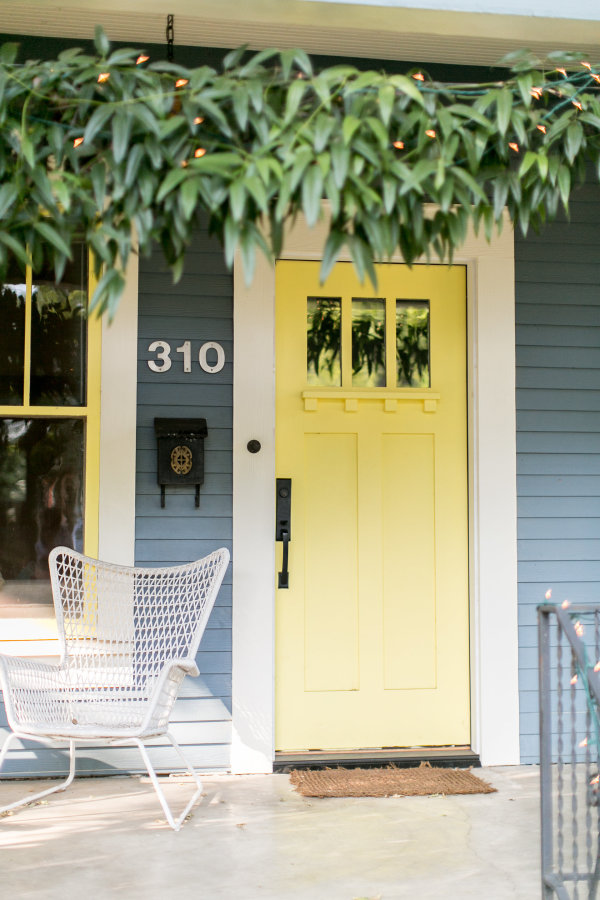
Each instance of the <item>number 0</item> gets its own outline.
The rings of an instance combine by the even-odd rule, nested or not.
[[[199,363],[202,369],[208,373],[217,373],[223,369],[225,362],[225,354],[223,348],[220,344],[211,341],[203,344],[199,351]],[[210,365],[207,361],[207,351],[212,350],[216,351],[217,359],[215,365]]]

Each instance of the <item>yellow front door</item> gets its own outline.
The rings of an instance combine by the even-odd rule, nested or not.
[[[464,267],[378,265],[378,291],[359,283],[350,263],[338,263],[324,286],[319,283],[319,262],[280,261],[276,273],[276,455],[277,477],[291,478],[291,538],[289,554],[289,588],[277,590],[276,627],[276,750],[330,749],[469,744],[468,545],[466,382],[466,284]]]

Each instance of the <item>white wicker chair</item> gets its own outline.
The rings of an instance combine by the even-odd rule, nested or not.
[[[49,562],[61,653],[60,662],[56,665],[0,655],[0,680],[10,732],[0,754],[0,769],[14,740],[24,739],[42,742],[69,741],[70,765],[68,778],[56,786],[1,808],[0,814],[66,788],[75,776],[75,741],[136,745],[139,749],[170,826],[177,831],[202,791],[201,782],[168,729],[170,715],[181,683],[186,675],[198,675],[195,656],[229,561],[229,552],[222,548],[203,559],[187,565],[165,568],[123,567],[91,559],[63,546],[51,551]],[[198,788],[180,816],[174,820],[144,746],[144,740],[163,736],[169,739]]]

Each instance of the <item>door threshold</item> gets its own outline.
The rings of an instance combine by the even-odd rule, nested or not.
[[[477,768],[481,766],[480,758],[469,746],[454,746],[368,749],[354,751],[342,750],[276,751],[273,768],[274,772],[287,773],[294,769],[337,767],[350,768],[366,768],[391,765],[399,767],[415,767],[426,761],[436,767],[466,768],[473,767]]]

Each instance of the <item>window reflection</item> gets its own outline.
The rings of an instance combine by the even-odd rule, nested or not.
[[[84,422],[80,419],[46,419],[0,418],[0,607],[9,602],[12,606],[33,596],[45,596],[50,603],[50,592],[35,588],[35,582],[49,580],[47,556],[54,546],[63,545],[83,551],[83,478]]]
[[[397,387],[418,387],[425,388],[430,387],[430,350],[429,327],[430,316],[429,301],[403,300],[397,300],[396,309]]]
[[[382,387],[386,385],[385,361],[385,299],[367,299],[353,298],[352,303],[352,386],[357,387]]]
[[[59,285],[55,282],[53,269],[49,268],[34,273],[32,291],[31,380],[31,405],[82,406],[86,404],[86,387],[85,370],[87,327],[87,248],[82,242],[73,245],[73,260],[68,262]]]
[[[0,331],[0,404],[19,405],[23,403],[23,384],[25,320],[26,278],[13,261],[9,266],[5,283],[0,286],[0,313],[2,324]]]
[[[341,386],[341,300],[337,298],[309,297],[307,301],[307,380],[309,385],[332,386]]]

